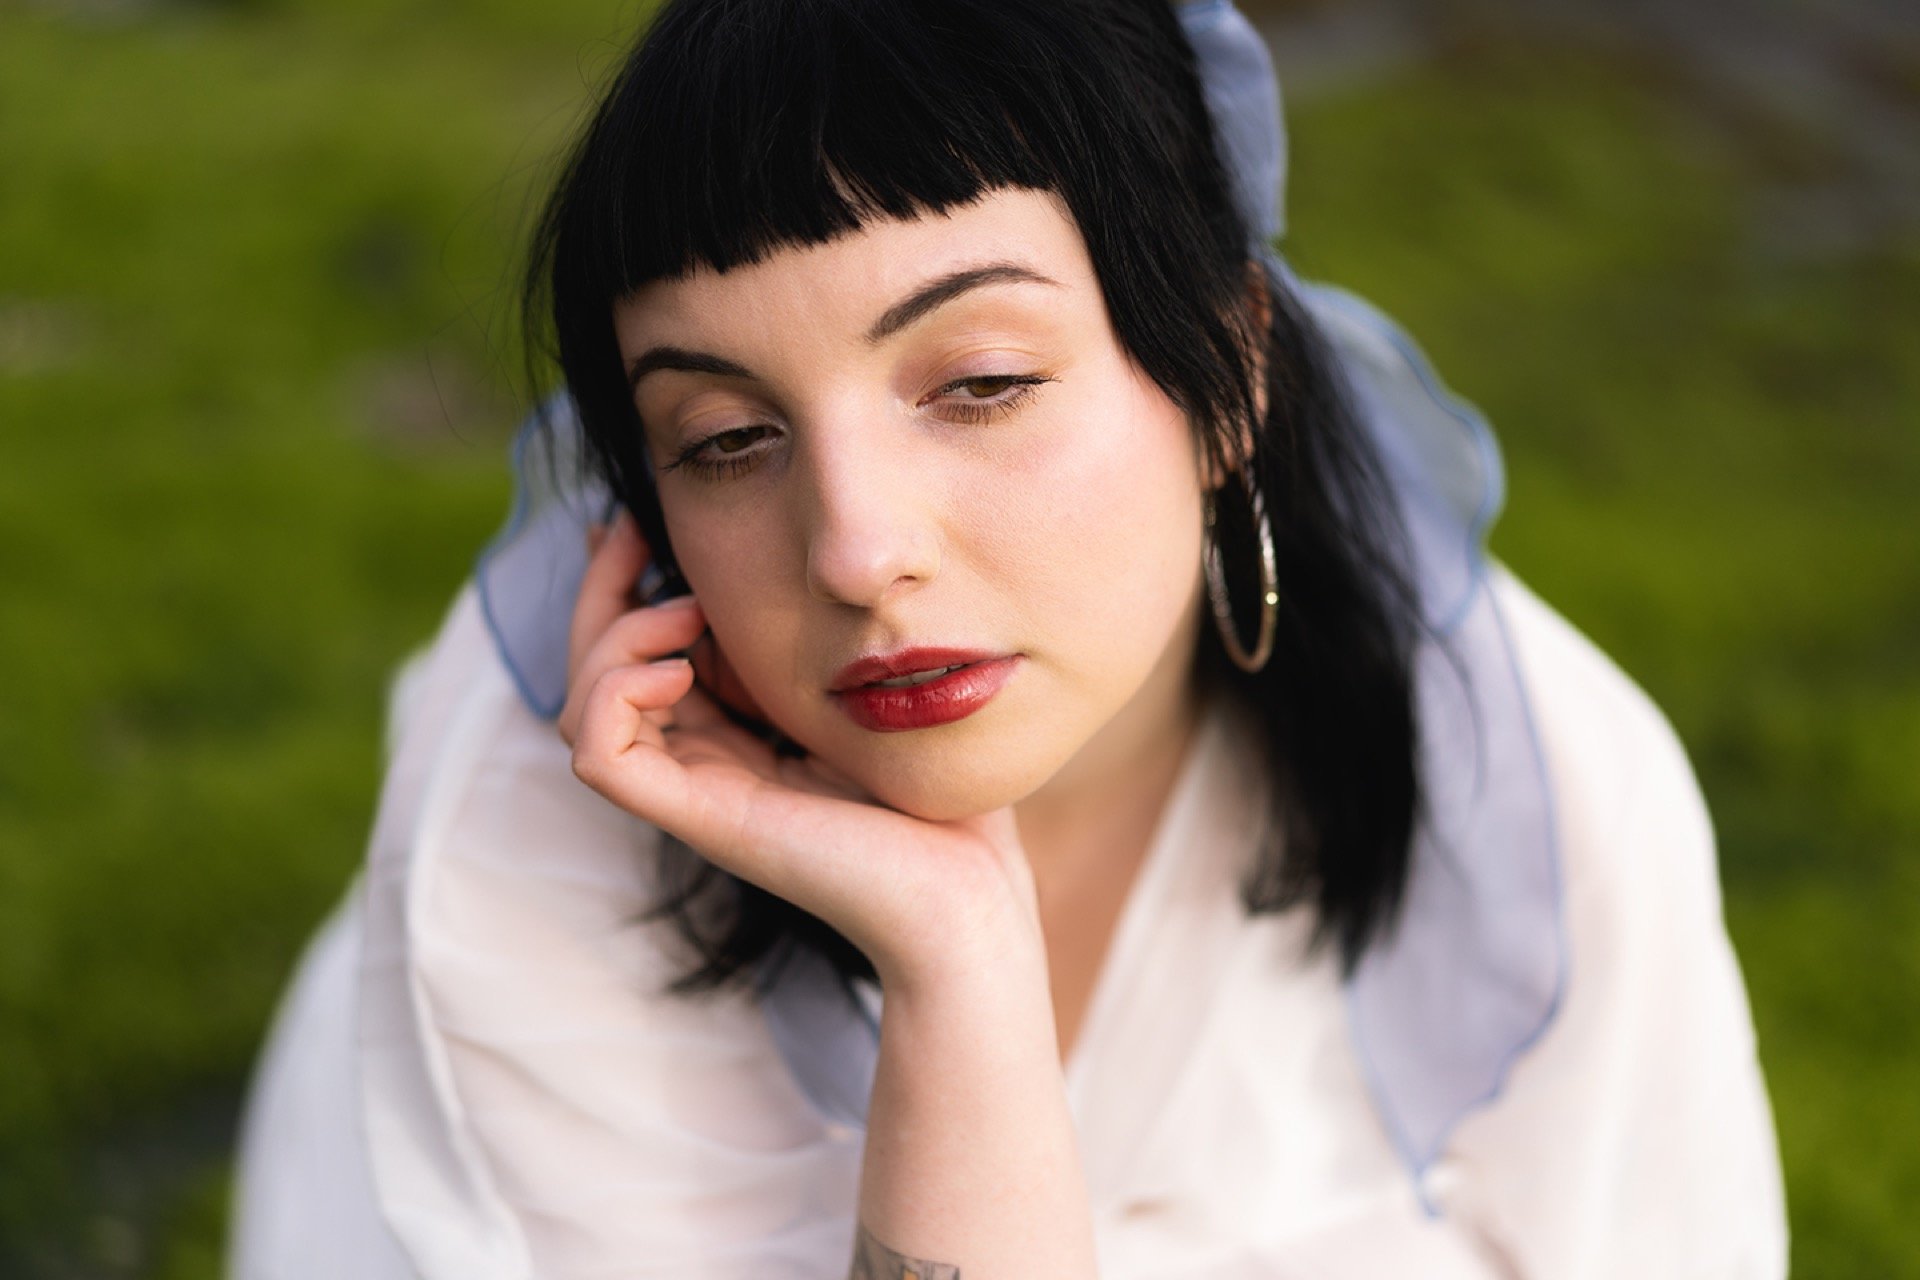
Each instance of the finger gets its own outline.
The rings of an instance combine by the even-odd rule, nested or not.
[[[820,756],[809,754],[803,763],[825,786],[838,793],[861,799],[871,799],[870,793],[853,779]]]
[[[696,686],[672,710],[672,732],[665,737],[666,749],[688,765],[699,759],[727,759],[735,761],[762,778],[775,781],[779,776],[779,758],[773,747],[749,731],[734,724],[711,705]],[[702,703],[707,704],[704,713],[699,708]]]
[[[851,850],[842,849],[845,802],[808,794],[754,771],[702,734],[669,733],[658,747],[645,739],[645,721],[608,705],[626,694],[616,683],[590,708],[574,758],[575,773],[610,801],[686,843],[720,868],[814,913],[848,898],[858,872]],[[640,740],[627,739],[635,731],[644,735]]]
[[[574,742],[585,701],[594,684],[607,672],[620,667],[646,664],[689,647],[702,631],[706,622],[693,597],[681,597],[660,606],[627,611],[610,622],[573,665],[558,725],[563,740]],[[669,722],[665,717],[656,716],[656,724]]]
[[[673,660],[671,672],[667,662],[621,668],[602,675],[588,698],[571,760],[576,776],[611,802],[682,840],[733,871],[728,852],[741,845],[741,828],[753,791],[769,784],[704,735],[664,734],[646,715],[676,693],[683,697],[691,687],[691,667],[683,660]]]
[[[690,654],[696,674],[696,685],[688,696],[675,706],[675,724],[685,730],[703,730],[720,726],[737,727],[735,721],[727,715],[712,690],[705,687],[699,679],[700,667],[696,654]]]
[[[778,761],[778,777],[785,784],[797,790],[824,797],[868,803],[872,802],[870,795],[856,785],[829,777],[820,770],[815,757],[787,757]]]
[[[690,770],[703,765],[727,766],[768,782],[779,781],[778,758],[769,748],[736,729],[725,729],[690,731],[677,728],[663,737],[663,750]]]
[[[725,720],[693,685],[691,667],[684,658],[617,667],[599,676],[586,696],[573,755],[574,773],[607,798],[702,849],[728,847],[739,843],[737,824],[756,789],[777,784],[778,760],[770,747]],[[708,703],[707,727],[666,732],[651,718],[655,713],[680,703]],[[703,769],[699,787],[690,784],[689,770]]]
[[[655,757],[684,773],[663,750],[663,732],[646,714],[672,705],[692,687],[692,667],[683,659],[666,659],[659,662],[615,668],[596,680],[581,713],[572,759],[575,775],[604,794],[610,794],[602,783],[617,769],[626,769],[631,761]]]
[[[572,615],[569,639],[569,674],[575,672],[593,644],[619,616],[631,608],[629,594],[651,554],[630,513],[621,510],[589,558]]]
[[[650,661],[670,655],[683,656],[706,629],[706,619],[696,599],[690,596],[679,596],[657,605],[627,609],[609,621],[587,647],[580,668],[583,675],[590,664],[619,665]]]
[[[782,781],[777,761],[768,777],[722,739],[723,731],[663,733],[646,719],[645,711],[658,705],[666,684],[647,667],[627,667],[608,673],[595,685],[573,758],[574,773],[609,801],[686,843],[720,868],[843,929],[856,945],[873,945],[857,922],[873,916],[898,914],[886,901],[909,903],[917,892],[908,876],[874,851],[903,848],[925,838],[925,825],[904,816]]]

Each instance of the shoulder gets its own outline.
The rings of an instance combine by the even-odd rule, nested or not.
[[[1536,720],[1558,755],[1576,754],[1588,773],[1587,782],[1617,788],[1646,783],[1687,768],[1684,752],[1671,724],[1642,688],[1584,634],[1503,566],[1494,567],[1489,585],[1520,667]]]
[[[415,934],[434,917],[421,913],[452,878],[463,882],[487,868],[526,889],[563,883],[591,885],[605,897],[636,909],[656,892],[661,838],[657,829],[618,809],[580,783],[572,773],[570,752],[551,722],[529,708],[500,657],[476,592],[470,583],[456,598],[434,640],[401,667],[389,698],[387,771],[369,861],[376,873],[405,886],[412,903],[408,928]]]
[[[1717,913],[1719,894],[1713,832],[1705,803],[1684,748],[1671,723],[1643,689],[1589,639],[1504,567],[1495,567],[1489,585],[1520,670],[1539,747],[1551,785],[1567,892],[1679,892]]]
[[[1510,574],[1496,569],[1490,587],[1525,687],[1537,744],[1549,779],[1557,841],[1564,978],[1553,1019],[1514,1067],[1500,1095],[1463,1123],[1452,1144],[1451,1210],[1476,1223],[1529,1275],[1584,1276],[1661,1274],[1775,1276],[1785,1273],[1785,1224],[1777,1150],[1743,981],[1723,920],[1714,837],[1699,787],[1675,730],[1649,697],[1587,638]]]
[[[393,688],[387,773],[360,891],[308,953],[254,1087],[236,1228],[236,1275],[400,1274],[499,1280],[617,1267],[641,1257],[674,1274],[709,1274],[715,1242],[774,1236],[837,1188],[853,1196],[859,1146],[828,1130],[793,1084],[756,1004],[743,993],[683,999],[665,989],[688,965],[687,947],[671,922],[644,918],[659,899],[662,841],[657,830],[610,805],[572,777],[569,753],[550,723],[529,711],[500,660],[472,589],[458,597],[434,641],[404,667]],[[740,1189],[738,1201],[715,1201],[716,1185]]]
[[[438,637],[395,685],[392,757],[367,873],[365,957],[360,970],[360,1041],[372,1151],[387,1214],[425,1273],[493,1277],[503,1257],[523,1259],[534,1273],[551,1274],[560,1258],[672,1258],[689,1266],[703,1244],[740,1235],[728,1210],[710,1206],[712,1185],[756,1187],[795,1202],[842,1169],[848,1155],[794,1086],[755,1000],[741,989],[683,998],[667,989],[695,957],[673,920],[652,916],[668,887],[662,874],[696,855],[668,846],[657,829],[614,806],[574,778],[568,746],[518,695],[470,588],[455,604]],[[608,1189],[637,1182],[651,1189],[641,1209]]]
[[[683,1006],[711,1025],[721,1000],[694,1002],[666,996],[663,988],[694,958],[671,921],[646,919],[668,888],[667,872],[695,854],[669,847],[657,829],[606,801],[573,776],[570,751],[551,722],[529,709],[501,660],[471,586],[457,598],[437,637],[396,679],[392,701],[387,785],[369,857],[372,895],[385,888],[402,906],[393,922],[434,1017],[471,1018],[518,1031],[580,1006],[554,996],[577,997],[589,987],[623,1011],[646,1004],[657,1018],[672,1019]]]

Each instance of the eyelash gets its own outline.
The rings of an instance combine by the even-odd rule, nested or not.
[[[1042,375],[992,375],[958,379],[942,386],[936,394],[943,394],[976,384],[1008,384],[1009,391],[1002,398],[955,404],[948,409],[954,418],[970,424],[982,424],[1006,415],[1026,403],[1037,391],[1038,386],[1055,380]],[[685,468],[691,475],[704,480],[720,480],[743,474],[757,464],[758,452],[712,458],[702,456],[704,450],[717,441],[737,433],[763,429],[760,423],[721,431],[692,442],[662,468],[662,473]]]

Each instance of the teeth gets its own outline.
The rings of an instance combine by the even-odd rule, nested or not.
[[[899,688],[922,684],[940,677],[951,671],[959,669],[958,665],[920,672],[905,676],[874,682],[870,687],[889,688]]]

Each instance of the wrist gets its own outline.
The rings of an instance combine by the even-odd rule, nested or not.
[[[1080,1277],[1093,1275],[1092,1224],[1059,1054],[1045,965],[1001,954],[991,962],[964,962],[955,955],[887,993],[863,1159],[860,1206],[862,1228],[912,1258],[943,1260],[964,1275],[1007,1276],[1038,1274]]]
[[[1012,1003],[1030,1003],[1035,994],[1045,999],[1051,1018],[1049,970],[1044,941],[1038,930],[1013,921],[1001,926],[983,926],[977,921],[963,928],[956,920],[954,926],[922,940],[922,945],[884,960],[874,958],[874,967],[890,1008],[908,1006],[929,1010],[937,1008],[958,1011],[973,1005],[1003,1007]]]
[[[868,953],[888,996],[955,991],[977,984],[998,987],[1036,979],[1043,990],[1048,987],[1048,959],[1032,874],[1022,850],[1000,847],[984,858],[973,850],[950,862],[945,882],[938,891],[923,895],[921,903],[895,917],[899,927],[885,945]]]

